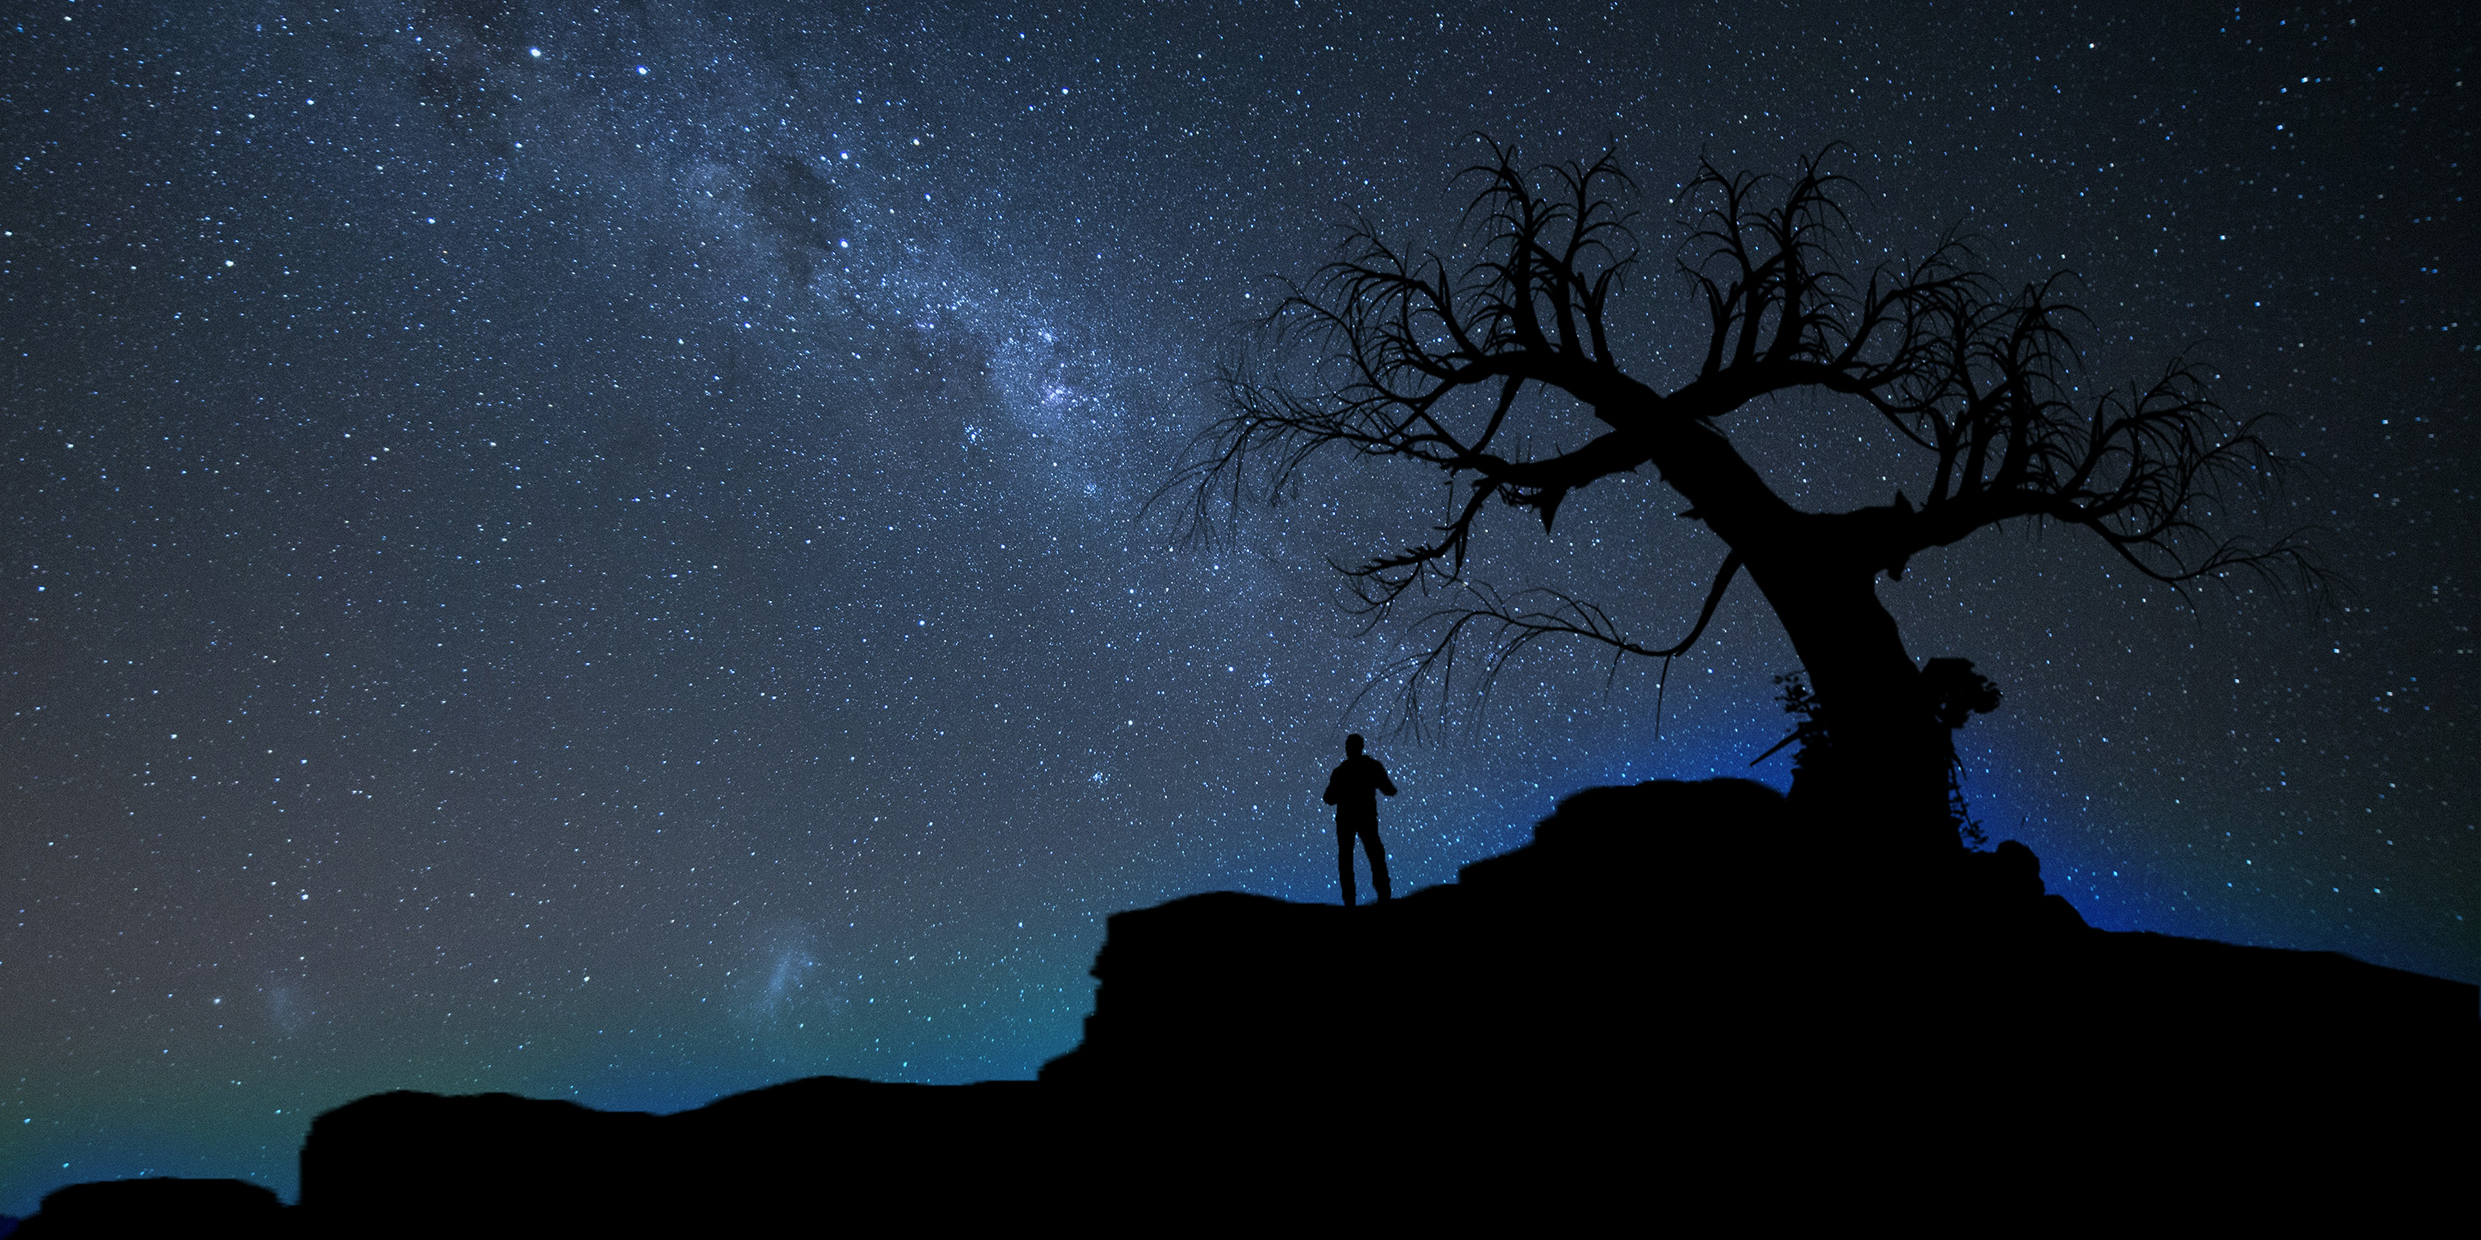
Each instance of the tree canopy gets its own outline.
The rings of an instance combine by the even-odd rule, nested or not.
[[[2011,520],[2079,527],[2144,576],[2176,586],[2241,571],[2320,591],[2327,577],[2296,533],[2259,541],[2228,527],[2243,501],[2264,496],[2285,464],[2262,438],[2266,417],[2234,418],[2213,398],[2203,370],[2175,356],[2151,379],[2097,388],[2079,371],[2081,314],[2063,274],[2012,286],[1990,272],[1968,238],[1952,234],[1912,264],[1853,262],[1852,181],[1828,168],[1832,147],[1785,177],[1726,172],[1704,162],[1680,194],[1683,239],[1672,279],[1703,311],[1702,359],[1665,390],[1613,345],[1641,258],[1628,177],[1613,158],[1527,169],[1512,149],[1485,141],[1489,155],[1457,178],[1471,188],[1455,263],[1433,250],[1409,251],[1365,225],[1348,234],[1342,257],[1290,292],[1224,375],[1227,405],[1174,483],[1207,519],[1220,506],[1297,490],[1311,460],[1331,451],[1440,471],[1456,502],[1401,543],[1339,565],[1376,623],[1415,595],[1452,597],[1410,679],[1451,674],[1458,643],[1487,634],[1490,675],[1527,642],[1558,635],[1604,643],[1618,654],[1673,657],[1696,643],[1735,576],[1745,571],[1771,604],[1815,684],[1818,726],[1837,743],[1830,787],[1906,824],[1944,815],[1944,775],[1923,773],[1932,753],[1945,753],[1937,703],[1874,591],[1878,574],[1899,580],[1913,557]],[[1693,626],[1666,646],[1629,636],[1608,605],[1542,586],[1511,593],[1466,577],[1479,517],[1495,503],[1535,513],[1548,533],[1571,494],[1650,466],[1726,548]],[[1914,472],[1884,504],[1806,512],[1785,499],[1732,443],[1731,424],[1798,391],[1861,411],[1906,453]]]

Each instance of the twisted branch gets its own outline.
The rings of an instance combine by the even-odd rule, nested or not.
[[[1492,640],[1478,677],[1484,697],[1514,655],[1544,637],[1585,638],[1624,656],[1675,658],[1697,640],[1733,570],[1794,558],[1821,571],[1901,574],[1912,555],[2010,520],[2055,521],[2091,530],[2137,571],[2174,586],[2248,570],[2323,597],[2333,579],[2295,530],[2263,544],[2215,531],[2238,500],[2277,488],[2285,465],[2260,436],[2267,418],[2233,421],[2208,393],[2201,370],[2176,359],[2154,383],[2079,399],[2075,329],[2085,324],[2058,275],[2010,293],[1980,267],[1970,240],[1950,234],[1917,263],[1855,269],[1836,249],[1853,232],[1829,146],[1785,181],[1702,166],[1680,196],[1692,208],[1677,274],[1709,318],[1694,375],[1665,393],[1628,374],[1612,346],[1610,315],[1639,257],[1632,221],[1616,197],[1634,187],[1612,158],[1526,170],[1511,149],[1483,138],[1488,155],[1456,178],[1477,185],[1463,215],[1465,261],[1396,249],[1365,222],[1348,234],[1342,257],[1287,293],[1246,350],[1221,370],[1227,408],[1158,497],[1186,493],[1192,534],[1258,493],[1280,504],[1323,452],[1410,461],[1448,476],[1448,516],[1392,549],[1337,566],[1373,626],[1413,593],[1442,589],[1463,600],[1416,623],[1435,640],[1391,669],[1406,678],[1408,720],[1425,682],[1451,688],[1460,642],[1475,633]],[[1628,639],[1604,608],[1549,588],[1504,595],[1464,577],[1482,515],[1497,504],[1533,512],[1548,533],[1569,494],[1651,464],[1731,550],[1701,617],[1683,644],[1655,649]],[[1844,396],[1869,410],[1922,460],[1917,495],[1837,514],[1796,513],[1730,445],[1723,424],[1764,397],[1803,388]]]

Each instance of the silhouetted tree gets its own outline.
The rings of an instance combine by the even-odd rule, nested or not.
[[[1630,370],[1612,346],[1614,314],[1638,255],[1630,217],[1613,198],[1630,184],[1611,159],[1525,171],[1512,150],[1489,143],[1490,158],[1461,175],[1480,183],[1465,216],[1463,262],[1397,249],[1366,224],[1349,234],[1345,256],[1280,304],[1251,349],[1225,371],[1229,408],[1167,490],[1191,494],[1200,520],[1259,491],[1276,500],[1301,485],[1304,465],[1327,448],[1437,469],[1450,479],[1450,516],[1407,546],[1339,567],[1376,622],[1405,600],[1447,586],[1455,604],[1431,613],[1433,642],[1405,668],[1413,695],[1429,676],[1451,679],[1459,641],[1494,637],[1484,687],[1514,652],[1542,636],[1585,637],[1625,654],[1670,658],[1696,642],[1734,576],[1745,569],[1784,627],[1815,689],[1805,720],[1836,739],[1795,797],[1813,809],[1877,820],[1875,846],[1911,858],[1956,846],[1949,807],[1952,726],[1874,590],[1880,572],[1899,580],[1912,556],[2014,519],[2088,529],[2140,573],[2175,585],[2244,568],[2322,588],[2322,572],[2292,535],[2261,546],[2208,529],[2226,498],[2268,486],[2278,463],[2257,434],[2261,420],[2226,417],[2193,367],[2175,358],[2155,381],[2080,397],[2069,327],[2080,319],[2056,277],[2009,292],[1954,235],[1917,264],[1860,270],[1836,253],[1851,231],[1840,199],[1850,184],[1812,159],[1787,181],[1702,167],[1680,196],[1690,236],[1678,269],[1709,322],[1693,372],[1665,391]],[[1464,576],[1478,518],[1493,500],[1538,514],[1546,534],[1570,494],[1650,464],[1727,549],[1686,638],[1662,648],[1631,639],[1601,606],[1548,588],[1505,594]],[[1915,493],[1844,512],[1805,512],[1785,500],[1733,445],[1726,426],[1767,397],[1803,391],[1846,398],[1920,460]],[[1801,403],[1767,403],[1778,416],[1796,416]]]

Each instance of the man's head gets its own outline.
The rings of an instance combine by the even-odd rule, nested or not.
[[[1345,748],[1349,757],[1359,757],[1364,751],[1364,738],[1358,733],[1348,735],[1345,742]]]

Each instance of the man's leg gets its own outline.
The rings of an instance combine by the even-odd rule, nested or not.
[[[1384,850],[1375,823],[1371,822],[1360,826],[1358,831],[1369,861],[1373,884],[1378,901],[1391,900],[1391,888]],[[1346,854],[1348,868],[1350,851],[1348,846]]]
[[[1350,907],[1357,905],[1357,895],[1353,870],[1353,853],[1355,833],[1339,820],[1336,833],[1339,847],[1339,866],[1343,905]]]

